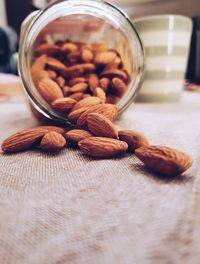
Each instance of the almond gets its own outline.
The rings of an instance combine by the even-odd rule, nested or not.
[[[37,71],[44,70],[46,65],[47,60],[47,56],[45,55],[41,55],[40,57],[36,58],[34,62],[31,67],[31,73],[34,73],[32,72]]]
[[[45,43],[40,45],[36,48],[35,52],[38,54],[41,54],[52,55],[58,52],[59,50],[60,52],[60,50],[59,46],[55,45],[56,44]]]
[[[95,64],[91,63],[86,63],[82,64],[79,64],[75,66],[80,67],[84,70],[83,71],[85,74],[94,72],[96,69],[96,68]]]
[[[128,79],[127,73],[124,72],[124,71],[117,69],[107,69],[109,70],[104,70],[101,74],[100,76],[103,77],[107,77],[112,79],[113,78],[117,77],[125,81],[129,80]]]
[[[83,95],[85,94],[82,93],[74,93],[68,97],[71,98],[77,101],[81,101],[79,100],[83,99]]]
[[[99,87],[103,89],[105,93],[107,91],[110,85],[110,81],[109,78],[103,78],[101,79],[100,79],[99,83]]]
[[[47,64],[50,69],[57,71],[61,71],[66,69],[66,67],[63,63],[56,59],[51,57],[48,57],[47,60]]]
[[[27,129],[12,135],[2,142],[2,150],[6,153],[12,153],[21,151],[26,150],[30,148],[40,140],[48,130],[41,128],[34,128],[32,129]]]
[[[80,129],[74,129],[69,131],[65,134],[65,137],[68,142],[69,141],[73,143],[78,143],[80,141],[89,137],[92,137],[93,136],[89,131]]]
[[[117,130],[115,126],[109,119],[104,116],[100,114],[94,113],[92,113],[88,115],[87,120],[87,126],[90,131],[95,135],[101,137],[105,137],[118,139],[118,134]]]
[[[48,72],[47,70],[49,78],[55,80],[57,77],[57,73],[56,72],[52,70],[48,70]]]
[[[40,81],[37,86],[38,91],[43,98],[47,103],[51,103],[57,99],[62,98],[63,96],[63,94],[60,88],[57,83],[52,80],[48,78],[45,78]]]
[[[89,97],[91,97],[91,94],[88,93],[84,93],[83,95],[83,99]]]
[[[129,151],[135,152],[134,151],[138,148],[139,148],[143,146],[148,146],[149,144],[149,142],[145,135],[144,136],[141,132],[130,130],[122,130],[118,132],[119,136],[119,139],[126,142],[127,143],[129,147]]]
[[[81,100],[75,104],[72,110],[73,111],[79,109],[79,108],[88,107],[102,103],[101,102],[101,101],[98,97],[92,96],[87,96],[87,97]]]
[[[125,93],[127,89],[127,85],[124,82],[124,81],[119,78],[113,78],[112,81],[112,89],[114,93],[120,97],[122,97]]]
[[[94,96],[95,96],[99,98],[101,102],[101,103],[105,103],[106,101],[106,93],[103,91],[104,90],[99,87],[98,87],[94,90],[94,94],[93,92]]]
[[[91,74],[88,81],[89,87],[92,92],[94,92],[94,91],[99,85],[99,80],[97,75],[95,74]]]
[[[36,71],[36,69],[33,73],[32,71],[32,78],[35,85],[37,86],[39,82],[43,79],[48,78],[49,76],[48,72],[44,70],[40,70]]]
[[[66,43],[62,46],[61,50],[64,52],[69,53],[74,52],[78,50],[78,46],[74,43]]]
[[[114,69],[118,69],[122,67],[123,67],[123,65],[122,61],[118,56],[114,61],[106,65],[105,70]]]
[[[68,97],[71,93],[70,92],[70,87],[68,86],[64,86],[62,89],[62,90],[64,97]]]
[[[103,52],[97,53],[94,59],[94,63],[98,65],[105,65],[110,63],[114,61],[117,56],[117,54],[115,52],[111,51],[107,51]]]
[[[40,144],[40,148],[45,151],[50,152],[56,152],[61,150],[65,147],[66,143],[66,139],[60,134],[56,132],[52,131],[47,133],[46,133],[42,139]]]
[[[117,113],[118,111],[116,106],[111,104],[101,104],[97,105],[90,107],[85,111],[81,114],[77,121],[77,125],[81,127],[85,127],[87,123],[87,118],[90,113],[98,113],[103,115],[109,119],[111,121],[113,121],[117,115]]]
[[[71,79],[68,83],[69,86],[73,86],[78,83],[82,83],[86,82],[86,79],[83,77],[79,77]]]
[[[76,124],[76,123],[78,119],[81,115],[81,114],[87,110],[89,108],[87,107],[82,107],[84,108],[80,108],[69,113],[71,114],[68,115],[68,119],[72,124]]]
[[[56,78],[56,81],[58,85],[62,88],[65,86],[65,79],[61,76],[60,76]]]
[[[107,138],[103,137],[90,137],[80,141],[78,144],[81,150],[84,153],[90,156],[97,157],[106,158],[110,158],[115,157],[121,155],[125,153],[128,147],[127,143],[116,139]]]
[[[106,99],[106,103],[112,104],[116,104],[120,101],[120,97],[113,95],[108,95]]]
[[[60,72],[63,77],[68,78],[73,78],[80,77],[84,72],[84,70],[82,66],[78,65],[74,65],[74,66],[67,67]]]
[[[91,62],[92,61],[94,56],[91,50],[84,48],[83,50],[82,48],[81,57],[82,61],[85,62]]]
[[[173,176],[178,175],[182,173],[192,166],[192,159],[186,154],[178,150],[163,146],[143,146],[142,148],[136,149],[135,154],[145,165],[153,171],[156,172],[166,175]]]
[[[36,128],[38,128],[43,129],[49,131],[53,131],[61,134],[65,134],[69,129],[57,126],[47,125],[43,125]]]
[[[70,91],[71,93],[84,92],[87,90],[88,86],[88,84],[84,83],[80,83],[76,84],[70,88]]]
[[[77,102],[77,101],[71,98],[67,97],[65,98],[60,98],[54,101],[53,102],[51,105],[54,110],[56,111],[67,112],[73,108],[73,107]]]

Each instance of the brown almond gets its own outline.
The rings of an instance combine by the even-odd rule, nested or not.
[[[71,94],[70,91],[71,88],[68,86],[64,86],[62,89],[62,90],[64,97],[67,97]]]
[[[91,94],[88,93],[84,93],[83,95],[83,99],[89,97],[91,97]]]
[[[60,72],[61,75],[66,78],[72,78],[81,77],[81,76],[84,72],[84,70],[82,66],[80,65],[72,65],[74,66],[67,67]]]
[[[31,73],[34,73],[32,72],[37,71],[44,70],[46,65],[47,60],[47,56],[45,55],[41,55],[40,57],[36,58],[34,62],[31,67]]]
[[[62,88],[65,86],[65,79],[61,76],[60,76],[56,78],[56,81],[58,85]]]
[[[110,69],[108,70],[104,70],[101,74],[100,76],[103,77],[112,78],[110,79],[117,77],[125,81],[125,83],[128,79],[127,73],[124,72],[124,71],[117,69]]]
[[[86,82],[86,79],[83,77],[79,77],[71,79],[68,83],[69,86],[74,86],[76,84]]]
[[[117,78],[113,78],[112,81],[112,90],[117,96],[122,97],[125,93],[127,90],[127,86],[122,79],[115,77]]]
[[[91,73],[95,71],[96,69],[96,68],[95,64],[91,63],[83,63],[85,64],[80,64],[75,66],[80,67],[83,69],[84,74]]]
[[[87,120],[87,126],[90,131],[91,132],[95,135],[101,137],[105,137],[118,139],[118,134],[117,130],[115,126],[109,119],[104,116],[100,114],[94,113],[92,113],[88,115]]]
[[[103,89],[102,89],[99,87],[98,87],[94,90],[94,94],[93,92],[94,96],[95,96],[99,98],[101,102],[101,103],[105,103],[106,101],[106,94]]]
[[[42,79],[49,78],[49,75],[47,71],[43,70],[38,70],[40,71],[36,71],[32,72],[32,78],[35,85],[37,86],[38,84]]]
[[[122,61],[118,56],[114,61],[106,65],[105,70],[114,69],[119,69],[124,66],[123,65]]]
[[[70,129],[66,128],[57,126],[47,125],[43,125],[36,128],[40,128],[51,132],[52,131],[62,134],[64,134]]]
[[[68,115],[68,119],[72,124],[76,124],[77,120],[81,115],[81,114],[87,110],[89,108],[87,107],[82,107],[84,108],[80,108],[69,113],[71,114]]]
[[[61,98],[54,101],[53,102],[51,105],[54,110],[57,111],[63,112],[67,112],[73,108],[73,107],[77,102],[77,101],[71,98],[67,97],[65,98]]]
[[[61,49],[63,52],[70,53],[74,52],[78,50],[78,46],[74,43],[65,43],[62,47]]]
[[[93,96],[89,96],[85,98],[76,103],[73,107],[72,111],[76,110],[83,107],[88,107],[102,103],[101,102],[101,100],[97,97]]]
[[[182,173],[192,166],[192,161],[191,157],[184,153],[175,149],[163,146],[144,146],[135,150],[135,155],[149,168],[153,171],[164,175],[173,176],[178,175]]]
[[[34,145],[43,137],[46,132],[49,132],[45,129],[41,128],[34,128],[30,129],[24,130],[23,131],[16,133],[12,135],[2,142],[2,150],[6,153],[12,153],[21,151],[29,149]]]
[[[45,78],[40,81],[37,86],[38,91],[43,98],[47,103],[51,103],[57,99],[62,98],[63,98],[63,94],[60,88],[57,83],[52,80],[48,78]]]
[[[81,150],[84,153],[90,156],[104,158],[112,158],[118,156],[119,156],[125,153],[128,147],[127,143],[116,139],[107,138],[103,137],[90,137],[80,141],[78,144]]]
[[[94,91],[99,85],[99,80],[97,75],[95,74],[91,74],[89,77],[89,78],[88,82],[89,86],[90,89],[93,93]]]
[[[101,52],[97,53],[94,59],[94,63],[98,65],[106,65],[114,61],[117,56],[117,54],[115,52],[111,51],[104,51],[106,52]]]
[[[81,57],[82,61],[88,63],[86,62],[91,62],[93,60],[94,56],[91,50],[85,48],[83,49],[82,49],[81,53]]]
[[[84,92],[87,90],[88,86],[88,84],[86,83],[80,83],[76,84],[70,88],[70,91],[71,93]]]
[[[63,63],[56,59],[51,57],[48,57],[47,59],[47,63],[46,63],[50,69],[57,71],[61,71],[66,69],[66,67]]]
[[[80,129],[74,129],[69,131],[65,134],[65,136],[66,140],[75,144],[82,140],[93,136],[89,131]]]
[[[149,144],[149,142],[145,135],[140,132],[131,130],[122,130],[118,133],[119,135],[119,139],[123,141],[127,142],[127,143],[129,147],[129,151],[133,152],[138,148],[142,147],[143,146],[148,146]]]
[[[47,70],[49,78],[55,80],[57,77],[57,73],[56,72],[52,70],[48,70],[48,72]]]
[[[103,89],[105,93],[106,91],[107,93],[108,87],[109,89],[110,83],[111,83],[109,78],[103,78],[101,79],[100,79],[99,83],[99,87]]]
[[[40,55],[41,54],[52,55],[58,52],[59,50],[60,52],[60,47],[54,44],[46,43],[40,45],[36,48],[35,52]]]
[[[116,104],[120,101],[120,97],[113,95],[108,95],[106,99],[106,103],[112,104]]]
[[[81,101],[79,100],[83,99],[84,94],[82,93],[74,93],[68,97],[71,98],[77,101]]]
[[[85,127],[87,124],[87,118],[90,113],[98,113],[103,115],[109,119],[111,121],[112,121],[116,118],[118,110],[116,106],[111,104],[98,104],[100,105],[95,105],[91,107],[90,107],[85,111],[81,114],[77,121],[77,125],[81,127]]]
[[[45,151],[50,152],[56,152],[61,150],[65,147],[66,143],[66,139],[60,134],[56,132],[52,131],[47,133],[43,136],[43,137],[40,144],[40,148]]]

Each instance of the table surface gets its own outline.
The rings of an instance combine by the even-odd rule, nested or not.
[[[152,144],[165,145],[182,150],[190,154],[194,160],[193,167],[182,176],[173,178],[159,177],[149,171],[137,160],[133,154],[128,154],[121,158],[100,160],[87,157],[81,154],[78,150],[68,149],[57,155],[50,155],[35,151],[31,151],[10,155],[0,154],[0,263],[11,264],[60,264],[64,263],[127,264],[143,264],[200,263],[200,117],[200,93],[185,92],[181,102],[172,104],[133,104],[117,123],[124,128],[140,130],[148,136]],[[0,141],[13,132],[36,125],[24,103],[0,103],[1,120]]]

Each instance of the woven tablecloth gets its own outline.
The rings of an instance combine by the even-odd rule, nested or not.
[[[144,168],[141,162],[132,154],[127,154],[123,158],[99,160],[90,158],[73,149],[66,149],[58,155],[50,155],[35,151],[31,151],[10,155],[0,154],[0,264],[61,264],[65,263],[84,264],[174,264],[200,264],[200,94],[185,92],[181,102],[173,104],[133,104],[117,123],[124,128],[140,130],[148,136],[152,144],[165,145],[182,150],[190,154],[194,160],[194,166],[182,176],[173,178],[159,177]],[[24,103],[0,103],[1,122],[0,140],[19,130],[34,126],[34,122]]]

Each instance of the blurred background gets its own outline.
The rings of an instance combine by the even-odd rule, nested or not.
[[[110,0],[110,2],[119,6],[130,15],[134,19],[142,16],[158,14],[178,14],[188,16],[193,19],[194,25],[188,67],[186,78],[190,80],[190,82],[198,84],[200,83],[200,1],[198,0],[122,0]],[[49,3],[54,1],[51,0],[0,0],[0,93],[1,95],[1,89],[2,85],[5,81],[5,75],[1,75],[7,73],[17,75],[17,54],[19,46],[19,42],[20,28],[23,20],[33,11],[44,7]]]

